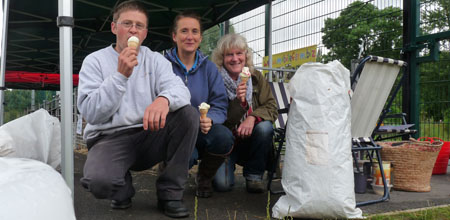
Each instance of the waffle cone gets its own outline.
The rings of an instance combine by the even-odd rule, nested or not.
[[[202,119],[206,118],[206,117],[208,110],[209,109],[200,109],[199,112],[200,110],[201,117]]]
[[[138,43],[133,41],[129,41],[128,43],[128,47],[136,49],[138,47]]]
[[[242,77],[241,75],[241,82],[245,83],[244,84],[248,81],[249,77]]]

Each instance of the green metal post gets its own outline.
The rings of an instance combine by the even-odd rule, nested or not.
[[[220,37],[224,36],[225,34],[225,26],[223,22],[219,24],[220,32]]]
[[[407,112],[407,120],[411,123],[415,124],[415,128],[419,131],[414,136],[416,139],[420,133],[420,107],[419,103],[420,97],[420,86],[419,67],[417,59],[419,52],[416,41],[419,32],[420,12],[420,0],[403,0],[404,8],[404,32],[403,36],[404,52],[404,60],[408,63],[408,67],[406,69],[406,78],[403,88],[403,112]]]
[[[435,62],[439,60],[439,41],[443,39],[450,39],[450,31],[446,31],[438,33],[421,35],[420,32],[420,0],[403,0],[404,10],[403,17],[404,15],[404,31],[403,35],[404,45],[404,59],[408,64],[405,83],[403,89],[403,112],[408,112],[408,121],[416,125],[417,133],[413,136],[416,138],[420,136],[420,64],[426,62]],[[428,48],[430,51],[428,55],[420,56],[420,51],[424,48]]]
[[[420,134],[420,83],[420,67],[417,61],[417,57],[419,56],[419,52],[418,48],[414,48],[412,52],[411,61],[411,86],[412,93],[411,98],[411,110],[410,114],[411,118],[411,122],[415,124],[418,132],[413,137],[418,138]],[[413,41],[415,45],[416,39],[419,35],[420,15],[420,0],[413,0],[412,7],[412,22],[411,26],[413,27],[412,31]]]

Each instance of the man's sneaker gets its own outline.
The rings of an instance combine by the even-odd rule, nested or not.
[[[110,205],[112,209],[127,209],[131,207],[132,205],[131,197],[127,199],[122,201],[112,200]]]
[[[252,193],[261,193],[265,191],[264,185],[262,180],[246,180],[246,186],[247,192]]]
[[[167,216],[174,218],[179,218],[188,217],[189,215],[189,211],[181,200],[158,200],[158,208]]]

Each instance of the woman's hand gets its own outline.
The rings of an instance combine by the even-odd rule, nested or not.
[[[251,137],[254,126],[256,118],[253,116],[248,116],[239,126],[238,130],[237,128],[237,133],[240,138],[246,138]]]
[[[211,128],[212,126],[212,121],[209,117],[205,117],[204,119],[200,118],[200,128],[202,133],[207,134]]]
[[[236,97],[243,103],[244,103],[246,99],[246,95],[247,87],[245,83],[241,82],[241,83],[237,88],[236,93]]]

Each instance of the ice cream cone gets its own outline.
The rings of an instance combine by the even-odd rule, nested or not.
[[[210,107],[210,105],[204,102],[202,102],[199,106],[199,110],[201,115],[201,119],[203,119],[207,117],[207,115],[206,117],[208,111]]]
[[[245,84],[247,82],[251,75],[250,71],[248,67],[243,67],[242,72],[238,75],[240,75],[241,81],[242,82]]]
[[[136,49],[139,45],[139,39],[137,37],[133,36],[129,38],[128,41],[128,47]]]
[[[128,47],[136,49],[138,47],[138,43],[134,42],[128,42]]]
[[[248,81],[249,77],[247,76],[243,77],[242,75],[241,78],[241,82],[245,83],[244,84]]]
[[[208,110],[209,109],[200,109],[199,112],[200,110],[200,114],[202,119],[206,118]]]

